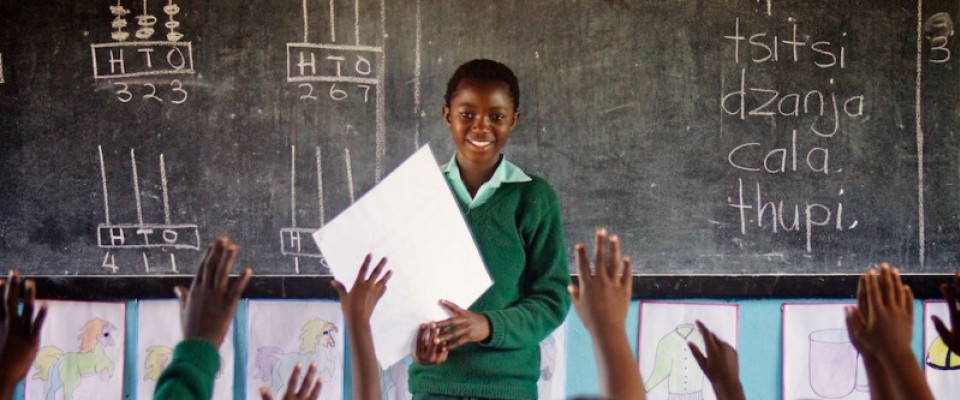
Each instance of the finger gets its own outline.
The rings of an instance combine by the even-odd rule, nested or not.
[[[262,400],[273,400],[273,398],[269,391],[270,390],[266,387],[260,387],[260,392]]]
[[[862,312],[866,312],[869,308],[867,294],[867,273],[861,275],[858,281],[857,295],[857,299],[858,307]]]
[[[894,267],[891,270],[895,292],[895,303],[899,306],[903,305],[904,297],[905,292],[903,290],[904,286],[902,280],[899,269]]]
[[[878,277],[875,270],[871,269],[870,274],[867,278],[867,287],[868,309],[867,316],[866,314],[867,323],[872,323],[879,312],[878,307],[882,306]]]
[[[717,338],[701,321],[697,320],[695,323],[702,336],[704,340],[705,349],[708,356],[712,355],[716,351],[717,345]]]
[[[443,307],[450,311],[455,316],[461,315],[465,313],[465,310],[464,310],[455,304],[449,301],[445,300],[441,300],[440,303]]]
[[[608,278],[608,275],[600,269],[605,269],[607,257],[608,240],[606,228],[601,228],[597,230],[596,236],[594,268],[598,269],[595,274],[599,277],[604,278]]]
[[[361,265],[361,267],[355,280],[355,285],[360,283],[366,280],[368,275],[369,270],[369,266],[372,258],[372,255],[368,253],[365,257]]]
[[[912,290],[909,286],[903,286],[902,290],[902,305],[903,309],[907,312],[909,317],[911,321],[913,320],[914,310],[913,306],[914,296]]]
[[[578,243],[575,248],[577,263],[578,273],[581,281],[585,280],[589,280],[592,278],[590,266],[586,253],[586,246],[582,243]]]
[[[24,282],[24,303],[20,320],[24,322],[24,327],[29,327],[29,324],[33,317],[36,297],[34,280],[29,279]]]
[[[707,365],[707,360],[703,353],[694,342],[688,342],[687,344],[691,352],[697,363],[703,372],[706,373],[708,372]]]
[[[579,303],[580,301],[580,289],[578,285],[574,284],[570,284],[569,286],[568,284],[568,291],[570,294],[571,298],[574,303]]]
[[[16,270],[12,270],[8,273],[8,277],[4,295],[5,303],[6,307],[5,311],[7,316],[12,319],[15,319],[17,315],[17,311],[20,286],[21,286],[19,272]]]
[[[178,303],[180,307],[181,312],[185,310],[188,297],[188,290],[183,285],[179,285],[174,288],[175,294],[178,300]]]
[[[619,283],[619,278],[622,273],[622,258],[620,244],[620,240],[618,235],[611,235],[609,239],[609,252],[608,261],[606,269],[608,276],[612,282]]]
[[[958,305],[956,291],[947,284],[943,284],[941,287],[941,291],[947,304],[949,314],[951,321],[951,325],[955,330],[960,322],[960,309],[958,309]]]
[[[444,347],[443,352],[449,352],[454,350],[470,342],[469,338],[465,335],[457,338],[452,343],[448,342]]]
[[[298,382],[300,374],[301,366],[298,362],[292,370],[287,384],[286,396],[296,393],[296,383]]]
[[[439,343],[455,341],[461,337],[469,336],[468,335],[470,331],[470,327],[468,323],[463,323],[458,325],[453,329],[439,335],[435,340],[439,345]]]
[[[196,274],[191,284],[191,289],[198,286],[201,286],[205,283],[207,266],[210,263],[217,245],[219,238],[210,242],[205,250],[203,258],[198,266]]]
[[[230,289],[229,294],[230,299],[235,302],[239,300],[252,278],[253,273],[251,267],[245,267],[237,280]]]
[[[380,286],[385,287],[388,282],[392,276],[393,275],[393,271],[392,270],[388,270],[379,281],[377,281],[376,285]]]
[[[303,380],[301,384],[300,389],[297,393],[298,398],[302,398],[308,395],[311,389],[311,384],[314,380],[314,376],[317,367],[315,363],[311,363]]]
[[[220,264],[217,269],[216,282],[215,288],[218,293],[226,293],[228,289],[228,284],[229,276],[233,269],[239,249],[239,246],[231,240],[229,241],[222,258],[221,256]]]
[[[226,242],[226,237],[222,235],[219,236],[208,250],[210,253],[202,266],[203,272],[203,280],[202,278],[203,287],[210,289],[215,288],[215,278],[221,257],[223,257],[223,253]]]
[[[5,297],[0,300],[0,321],[2,321],[7,317],[6,306],[6,301]],[[5,293],[6,282],[4,279],[0,279],[0,293]]]
[[[313,386],[310,392],[309,397],[310,400],[317,400],[319,397],[321,393],[322,386],[322,382],[321,378],[317,378],[314,382]]]
[[[621,286],[627,288],[627,292],[630,293],[632,292],[633,275],[632,265],[632,261],[630,257],[622,257],[622,271],[620,276],[621,282]]]
[[[48,309],[46,303],[42,303],[32,325],[32,329],[30,333],[33,340],[38,341],[44,323],[46,318]]]
[[[387,259],[382,257],[376,266],[373,271],[369,276],[368,281],[376,281],[380,276],[383,270],[387,263]]]
[[[939,317],[934,315],[931,318],[937,332],[940,338],[946,343],[951,343],[950,339],[952,336],[951,331],[947,328],[943,322]]]
[[[342,283],[336,280],[332,280],[334,281],[331,281],[331,285],[338,294],[338,298],[342,300],[347,294],[346,290]]]

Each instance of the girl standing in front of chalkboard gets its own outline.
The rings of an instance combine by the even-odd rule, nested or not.
[[[447,301],[440,302],[451,314],[451,318],[422,325],[418,338],[409,380],[414,399],[486,398],[491,399],[529,399],[537,397],[537,382],[540,375],[539,343],[563,322],[570,306],[566,247],[557,194],[544,179],[526,174],[503,157],[502,150],[519,119],[519,81],[507,66],[491,60],[473,60],[460,66],[449,81],[442,112],[457,150],[443,170],[448,183],[459,203],[494,283],[468,310]]]

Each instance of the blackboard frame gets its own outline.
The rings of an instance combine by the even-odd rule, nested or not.
[[[854,297],[859,275],[634,275],[634,299],[849,299]],[[109,276],[73,276],[53,277],[49,276],[27,277],[36,281],[38,298],[62,300],[118,300],[174,298],[173,288],[178,285],[190,286],[191,276],[180,275],[147,278],[136,276],[113,277]],[[337,299],[336,293],[330,285],[332,277],[327,275],[293,276],[274,275],[254,277],[244,294],[244,298],[257,299],[281,298],[288,299]],[[941,297],[939,288],[942,283],[952,283],[952,274],[904,274],[901,279],[910,286],[916,299],[935,299]]]

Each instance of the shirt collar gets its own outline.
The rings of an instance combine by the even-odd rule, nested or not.
[[[499,163],[491,178],[484,184],[491,188],[497,188],[503,183],[510,183],[527,182],[533,180],[523,170],[506,160],[504,155],[501,154]],[[462,182],[460,171],[456,158],[456,153],[454,153],[449,162],[444,167],[443,172],[451,178],[456,180]]]

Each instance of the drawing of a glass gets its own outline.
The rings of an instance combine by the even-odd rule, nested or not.
[[[811,389],[818,395],[825,398],[840,398],[848,395],[853,392],[857,382],[858,354],[849,339],[847,331],[843,329],[826,329],[812,332],[809,336],[809,375]]]

